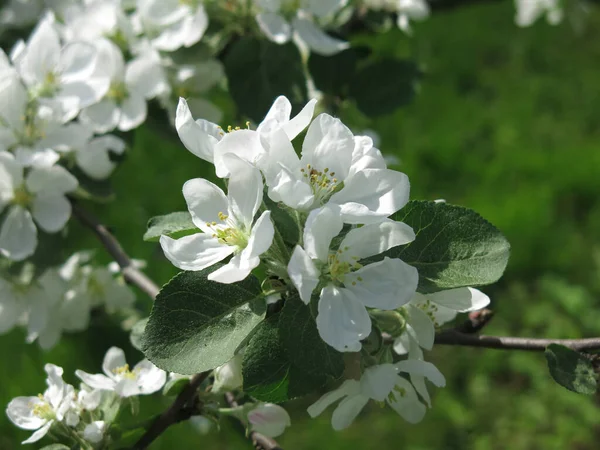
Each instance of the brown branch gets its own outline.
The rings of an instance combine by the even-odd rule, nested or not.
[[[106,227],[95,217],[90,213],[82,208],[75,200],[71,200],[73,215],[85,226],[91,229],[96,235],[103,246],[118,264],[125,279],[130,283],[138,287],[154,300],[159,291],[159,287],[142,272],[134,266],[131,259],[123,249],[118,241]]]
[[[248,436],[255,448],[259,449],[268,450],[282,450],[278,443],[273,439],[255,431],[251,431]],[[225,397],[226,401],[230,407],[234,408],[239,406],[232,392],[226,392]]]
[[[132,448],[132,450],[141,450],[145,449],[168,428],[172,425],[188,419],[193,415],[198,413],[197,405],[194,404],[194,398],[199,387],[202,383],[209,375],[211,371],[207,371],[194,375],[176,398],[169,408],[162,413],[152,424],[145,433]]]
[[[439,345],[447,345],[477,347],[494,349],[511,350],[544,351],[547,346],[551,344],[560,344],[575,350],[600,350],[600,337],[581,339],[546,339],[515,337],[507,337],[489,336],[463,333],[456,330],[446,330],[437,334],[435,338],[435,343]]]

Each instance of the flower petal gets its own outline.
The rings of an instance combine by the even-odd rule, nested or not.
[[[260,135],[257,131],[251,130],[243,129],[230,132],[224,135],[222,139],[217,143],[214,149],[214,163],[217,176],[221,178],[229,177],[233,170],[227,166],[229,159],[224,159],[224,155],[231,153],[237,156],[255,166],[267,153],[261,142]]]
[[[235,247],[223,244],[217,239],[208,234],[202,233],[198,233],[191,235],[182,237],[178,239],[173,239],[167,236],[161,236],[160,241],[161,246],[165,255],[171,262],[175,266],[183,270],[188,270],[197,271],[211,266],[224,259],[235,251]]]
[[[418,283],[418,274],[417,269],[396,258],[389,258],[385,257],[384,260],[366,266],[345,276],[344,281],[346,288],[350,290],[368,307],[390,310],[395,309],[409,302],[413,297],[416,291]]]
[[[317,259],[324,263],[328,261],[332,239],[341,232],[343,225],[340,214],[340,208],[336,205],[332,204],[328,204],[321,208],[311,211],[306,221],[304,232],[304,247],[306,251],[313,259]]]
[[[12,154],[4,151],[0,152],[0,212],[7,203],[13,199],[14,194],[14,190],[22,184],[23,176],[23,169],[21,165],[17,163],[17,162]]]
[[[137,379],[141,394],[151,394],[161,389],[166,381],[166,373],[164,370],[160,369],[147,360],[143,360],[134,366],[133,372],[137,374]]]
[[[409,316],[407,319],[407,327],[411,327],[415,334],[420,346],[427,350],[431,350],[433,346],[435,337],[435,327],[430,317],[420,309],[411,305],[406,306]]]
[[[43,403],[43,401],[37,397],[31,396],[30,397],[20,396],[11,400],[7,407],[6,411],[8,418],[18,427],[27,430],[35,430],[43,426],[46,420],[37,416],[32,412],[35,405]]]
[[[308,414],[313,418],[319,415],[328,407],[343,397],[348,396],[354,396],[360,394],[360,384],[358,380],[348,379],[343,382],[338,388],[323,395],[314,403],[307,408]]]
[[[245,279],[250,273],[250,272],[260,264],[260,258],[256,257],[249,258],[242,258],[242,254],[236,254],[227,264],[208,275],[209,280],[225,284],[231,284]]]
[[[27,439],[23,441],[22,440],[22,444],[27,444],[34,443],[40,440],[46,435],[53,424],[55,420],[51,420],[46,422],[43,426],[36,431]]]
[[[81,112],[79,116],[82,122],[90,126],[98,133],[105,133],[113,130],[119,124],[120,114],[120,109],[113,100],[108,99],[104,99],[99,102],[85,108]]]
[[[335,173],[331,176],[341,180],[345,180],[349,172],[352,160],[352,155],[354,147],[354,140],[351,131],[338,119],[324,113],[318,116],[310,125],[302,146],[302,156],[301,160],[302,168],[310,163],[312,168],[321,171],[328,169],[329,173]]]
[[[345,251],[339,257],[349,262],[353,262],[355,258],[361,259],[380,254],[396,246],[406,244],[413,241],[415,237],[414,231],[407,225],[401,222],[397,222],[392,220],[387,220],[380,223],[371,224],[350,230],[343,240],[339,247]]]
[[[332,414],[332,428],[337,431],[344,429],[351,425],[352,423],[368,402],[370,398],[359,394],[360,395],[349,396],[342,400]]]
[[[325,342],[337,350],[344,352],[355,352],[361,349],[360,341],[368,336],[371,331],[371,320],[363,304],[348,290],[329,285],[322,289],[318,307],[318,314],[316,320],[318,330],[321,337]]]
[[[312,260],[302,247],[296,246],[293,252],[287,267],[288,274],[292,282],[298,291],[300,298],[305,304],[309,304],[313,292],[316,288],[319,282],[320,272],[314,264]]]
[[[81,370],[76,370],[75,375],[82,381],[87,385],[95,389],[115,391],[114,390],[116,383],[115,381],[102,374],[90,374]]]
[[[228,153],[223,156],[223,161],[231,172],[228,187],[228,193],[229,213],[238,224],[242,225],[244,230],[250,230],[255,215],[259,208],[263,198],[263,183],[261,174],[259,170],[235,154]]]
[[[54,233],[60,231],[68,221],[71,215],[71,205],[64,195],[60,194],[49,194],[47,195],[43,193],[35,197],[32,206],[32,213],[33,217],[41,229],[49,233]]]
[[[260,256],[268,250],[272,244],[275,232],[273,223],[271,219],[271,211],[264,211],[255,223],[250,234],[246,248],[241,253],[242,258],[249,259]]]
[[[332,37],[327,34],[313,22],[310,20],[305,18],[295,17],[292,22],[292,26],[302,41],[314,52],[324,56],[329,56],[337,53],[350,47],[349,43]]]
[[[223,191],[216,185],[202,178],[195,178],[187,181],[183,186],[183,193],[194,224],[203,231],[212,235],[213,229],[207,225],[215,222],[221,224],[220,213],[225,214],[228,210],[228,200]]]
[[[283,44],[289,41],[291,37],[291,26],[281,15],[271,12],[256,14],[256,20],[262,32],[272,41],[279,44]]]
[[[115,370],[124,367],[126,364],[125,352],[121,349],[113,346],[107,352],[104,357],[102,367],[103,371],[107,376],[111,378],[115,376]]]
[[[16,261],[20,261],[32,255],[37,245],[37,231],[30,212],[18,205],[13,205],[9,210],[5,218],[0,231],[0,253],[10,259]]]
[[[395,386],[398,372],[396,368],[393,364],[380,364],[367,368],[364,372],[360,380],[361,386],[361,393],[376,401],[384,401],[392,391]]]
[[[432,302],[452,310],[459,312],[465,312],[479,310],[489,305],[490,301],[489,297],[482,292],[476,289],[468,287],[452,289],[429,294],[427,296]]]
[[[438,387],[444,387],[446,383],[445,378],[443,375],[432,363],[419,360],[409,359],[396,363],[394,366],[398,372],[420,375],[425,377],[435,385]]]
[[[26,179],[26,186],[29,191],[34,194],[40,193],[47,194],[63,194],[74,191],[78,185],[77,179],[64,168],[61,166],[53,166],[51,167],[35,167],[28,175]]]
[[[410,382],[401,377],[398,376],[396,385],[404,390],[404,396],[396,395],[395,400],[388,400],[388,403],[403,419],[412,424],[420,422],[423,418],[426,412],[426,406],[420,402],[414,389]]]
[[[180,98],[177,108],[176,115],[176,127],[179,137],[186,148],[195,155],[207,161],[212,163],[214,159],[214,149],[220,138],[221,131],[218,126],[210,122],[200,120],[194,121],[188,105],[185,99]]]
[[[308,208],[313,204],[314,198],[311,188],[304,180],[300,172],[295,172],[280,164],[278,166],[279,171],[272,181],[268,180],[269,184],[268,194],[271,199],[276,202],[282,202],[293,209],[304,210]]]
[[[147,104],[145,98],[141,95],[135,92],[130,92],[130,93],[120,106],[120,111],[118,127],[120,131],[128,131],[136,128],[143,123],[147,115]]]
[[[28,41],[24,52],[16,63],[20,74],[23,78],[26,84],[33,85],[43,82],[48,73],[55,70],[59,62],[61,47],[58,34],[54,27],[50,18],[46,15],[39,23],[32,33]]]

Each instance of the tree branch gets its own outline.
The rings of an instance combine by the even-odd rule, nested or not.
[[[248,436],[255,448],[259,449],[268,450],[282,450],[281,448],[275,440],[260,433],[255,431],[251,431]],[[239,406],[232,392],[226,392],[225,397],[226,401],[230,407],[234,408]]]
[[[188,419],[198,411],[193,402],[194,398],[198,388],[209,375],[211,371],[206,371],[193,376],[168,409],[163,412],[154,422],[132,448],[132,450],[144,450],[169,427],[175,424]]]
[[[508,350],[544,351],[547,346],[551,344],[560,344],[575,350],[600,350],[600,337],[581,339],[542,339],[518,337],[503,337],[468,334],[455,330],[445,330],[437,334],[435,338],[435,344],[442,345],[464,346]]]
[[[118,264],[125,279],[130,283],[135,285],[153,299],[156,297],[159,291],[159,287],[142,272],[134,266],[131,259],[123,249],[118,241],[104,225],[99,222],[97,218],[82,208],[75,200],[71,199],[73,215],[85,226],[91,229],[96,235],[103,246]]]

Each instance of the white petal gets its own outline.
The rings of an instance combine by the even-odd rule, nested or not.
[[[106,425],[104,421],[95,421],[85,426],[83,433],[83,438],[89,442],[93,444],[97,444],[101,442],[103,438],[105,426]]]
[[[332,14],[347,4],[349,0],[303,0],[303,4],[304,8],[314,15],[318,17],[324,17]]]
[[[115,381],[102,374],[90,374],[85,372],[81,370],[76,370],[75,375],[80,379],[86,384],[91,387],[95,389],[106,390],[114,390],[115,386]]]
[[[15,294],[12,287],[9,282],[2,279],[0,279],[0,334],[3,334],[11,330],[17,323],[23,312],[23,308],[19,299]]]
[[[74,118],[81,109],[90,106],[100,100],[106,93],[109,87],[109,79],[79,81],[71,81],[63,83],[59,91],[53,99],[60,105],[62,115],[62,123],[66,122]]]
[[[17,162],[12,154],[4,151],[0,152],[0,212],[7,203],[12,200],[14,194],[14,190],[22,184],[23,178],[23,169],[21,165],[17,163]]]
[[[250,273],[250,272],[260,264],[260,258],[254,257],[249,259],[245,258],[242,258],[241,254],[238,254],[231,258],[231,259],[227,264],[208,275],[209,280],[225,284],[231,284],[245,279]]]
[[[55,421],[51,420],[47,422],[46,422],[44,426],[43,426],[35,432],[27,439],[23,441],[22,440],[22,444],[27,444],[34,443],[42,439],[48,432],[51,426],[52,426],[54,422]]]
[[[357,380],[349,379],[343,382],[340,387],[323,395],[314,403],[307,408],[308,414],[313,418],[319,415],[328,407],[343,397],[348,396],[354,396],[360,394],[360,384]]]
[[[46,195],[42,193],[35,197],[32,207],[32,213],[33,217],[41,229],[49,233],[57,232],[64,228],[70,217],[71,213],[71,205],[64,195],[58,194],[52,194]]]
[[[237,130],[225,134],[221,140],[216,144],[214,152],[214,163],[217,176],[221,178],[229,177],[232,171],[227,165],[227,160],[223,159],[225,154],[232,153],[251,164],[256,165],[261,158],[265,156],[266,152],[261,142],[260,134],[253,130]]]
[[[247,246],[241,253],[241,257],[247,259],[251,259],[259,256],[266,252],[272,245],[274,234],[274,227],[271,218],[271,211],[264,211],[253,226],[251,231]]]
[[[248,413],[247,417],[252,429],[269,437],[276,437],[280,435],[284,432],[285,428],[291,425],[291,421],[289,415],[285,409],[277,405],[269,403],[265,403],[260,405]]]
[[[376,401],[384,401],[393,389],[396,383],[398,373],[396,367],[392,364],[380,364],[367,368],[364,372],[360,380],[361,386],[361,393]]]
[[[111,174],[115,167],[115,163],[110,160],[110,152],[117,154],[122,154],[125,148],[125,143],[120,139],[115,136],[109,135],[104,135],[90,141],[87,146],[78,151],[75,155],[78,166],[89,176],[94,179],[99,180],[105,179]]]
[[[186,182],[183,187],[183,194],[193,221],[195,225],[206,233],[210,233],[212,236],[213,231],[211,227],[207,225],[216,222],[220,225],[221,221],[219,217],[219,213],[226,214],[228,210],[228,201],[223,191],[216,185],[202,178],[196,178]]]
[[[317,101],[316,99],[311,99],[296,116],[283,125],[283,129],[286,133],[290,140],[292,140],[296,137],[308,126],[312,119]]]
[[[403,389],[405,393],[405,396],[396,395],[396,400],[392,401],[388,400],[388,404],[409,423],[414,424],[420,422],[423,418],[426,412],[426,407],[419,400],[413,387],[410,382],[398,376],[397,381],[397,386]]]
[[[313,204],[314,198],[311,188],[304,180],[300,171],[293,171],[282,165],[279,165],[279,172],[273,180],[269,182],[269,187],[268,194],[271,199],[276,202],[281,202],[294,209],[303,210],[307,209]]]
[[[94,45],[83,42],[72,42],[63,47],[60,56],[59,66],[61,81],[65,82],[76,81],[86,81],[92,74],[95,67],[97,56],[97,51]]]
[[[318,309],[318,315],[316,319],[317,327],[320,335],[323,340],[338,351],[347,352],[355,352],[360,350],[361,346],[360,341],[368,336],[371,330],[371,320],[363,304],[348,290],[329,285],[322,289]]]
[[[444,387],[446,383],[443,374],[434,365],[429,362],[417,360],[409,359],[396,363],[394,366],[398,372],[420,375],[425,377],[435,385],[438,387]]]
[[[354,140],[351,131],[338,119],[324,113],[318,116],[310,125],[302,146],[302,154],[301,163],[303,167],[310,163],[315,170],[322,171],[327,168],[330,173],[334,173],[333,177],[343,181],[347,176],[349,172],[352,160],[352,155],[354,147]]]
[[[489,305],[490,301],[489,297],[482,292],[474,288],[464,287],[442,291],[426,295],[434,303],[458,312],[465,312],[479,310]]]
[[[77,179],[65,169],[61,166],[51,166],[53,167],[35,168],[28,174],[26,181],[27,188],[30,192],[35,194],[39,193],[48,194],[64,194],[75,190],[78,185]]]
[[[166,381],[166,372],[160,369],[147,360],[143,360],[134,367],[133,372],[137,374],[137,379],[141,394],[151,394],[161,389]]]
[[[210,235],[203,233],[198,233],[191,235],[182,237],[178,239],[173,239],[167,236],[161,236],[160,241],[161,246],[165,255],[171,262],[175,266],[183,270],[188,270],[197,271],[211,266],[227,257],[235,251],[235,247],[222,244],[215,238]]]
[[[263,195],[263,186],[262,177],[260,171],[241,158],[234,154],[228,153],[223,156],[223,161],[231,173],[228,185],[228,193],[229,213],[237,223],[243,225],[245,230],[249,230],[262,201]]]
[[[214,159],[214,149],[219,139],[219,134],[220,130],[217,125],[206,121],[194,121],[187,103],[185,99],[180,98],[177,108],[176,115],[176,128],[181,141],[188,150],[195,155],[207,161],[212,163]]]
[[[380,254],[396,246],[406,244],[413,241],[415,237],[414,231],[407,225],[403,223],[390,220],[379,223],[367,225],[350,230],[340,245],[340,249],[345,250],[339,257],[352,263],[353,258],[361,259]]]
[[[273,184],[281,171],[282,166],[286,168],[290,171],[294,171],[298,177],[304,175],[300,171],[300,161],[289,138],[283,129],[279,128],[261,134],[261,138],[265,144],[265,148],[268,148],[268,152],[259,159],[257,165],[263,172],[268,184]],[[272,119],[269,124],[273,123]]]
[[[2,109],[0,111],[0,118],[2,118],[5,126],[10,130],[21,130],[24,126],[23,116],[28,102],[28,94],[26,89],[17,73],[12,69],[8,72],[2,72],[2,79],[0,79],[0,105]],[[9,139],[14,138],[10,132]]]
[[[37,397],[30,397],[20,396],[22,397],[17,397],[10,401],[6,410],[7,415],[11,422],[20,428],[27,430],[35,430],[43,426],[46,420],[40,418],[33,413],[34,406],[44,402]]]
[[[368,307],[390,310],[395,309],[409,302],[415,294],[418,283],[418,270],[396,258],[386,258],[382,261],[368,265],[345,276],[344,281],[346,288],[350,290]]]
[[[136,396],[140,394],[140,389],[138,385],[137,380],[131,378],[125,377],[119,379],[116,383],[114,389],[115,393],[121,397],[125,398],[127,397]]]
[[[256,20],[261,30],[270,40],[279,44],[283,44],[289,41],[291,37],[291,26],[281,15],[271,12],[264,13],[256,14]]]
[[[373,221],[379,221],[404,207],[408,201],[410,188],[408,177],[403,173],[387,169],[364,169],[354,174],[345,181],[343,189],[332,196],[330,201],[341,205],[345,223],[369,223]]]
[[[52,166],[60,159],[60,155],[56,152],[48,148],[42,149],[37,148],[33,149],[29,147],[19,146],[14,151],[17,163],[25,167],[42,168],[48,168]]]
[[[354,396],[349,396],[340,402],[340,403],[334,411],[332,415],[332,428],[337,431],[347,428],[354,420],[366,405],[370,401],[368,397],[359,394]]]
[[[37,231],[30,212],[18,205],[15,205],[10,208],[8,213],[5,218],[0,231],[0,253],[10,259],[16,261],[20,261],[32,255],[37,245]]]
[[[115,370],[121,368],[126,365],[126,360],[124,351],[122,349],[112,346],[107,352],[103,360],[102,368],[104,373],[110,378],[115,378]]]
[[[265,116],[262,123],[258,126],[257,131],[262,132],[264,131],[262,129],[267,122],[274,123],[280,126],[288,122],[290,119],[292,108],[290,101],[285,96],[281,95],[275,99],[271,107]],[[264,130],[267,131],[273,131],[271,130]],[[294,139],[291,136],[290,139]]]
[[[98,133],[105,133],[113,130],[118,125],[120,117],[120,109],[113,100],[108,99],[104,99],[99,102],[83,109],[80,114],[81,121],[89,125]]]
[[[308,19],[297,17],[293,19],[292,24],[295,32],[297,32],[301,40],[314,52],[326,56],[333,55],[343,50],[347,49],[350,45],[349,43],[332,37],[327,34],[316,25],[312,21]]]
[[[409,314],[407,326],[410,326],[414,331],[420,346],[427,350],[431,350],[433,346],[435,337],[435,328],[433,323],[428,315],[420,309],[408,304],[407,309]]]
[[[313,292],[316,288],[319,282],[320,272],[316,267],[308,254],[304,250],[301,246],[296,246],[293,252],[287,267],[288,274],[292,282],[298,291],[301,299],[305,304],[309,303]]]
[[[341,232],[343,225],[340,214],[340,208],[336,205],[329,204],[321,208],[311,211],[306,221],[303,239],[304,239],[304,247],[306,251],[313,259],[317,259],[324,263],[328,261],[332,239]]]
[[[55,70],[59,61],[61,47],[58,34],[48,18],[44,18],[38,25],[31,35],[24,53],[19,59],[17,64],[19,71],[25,82],[29,85],[43,82],[48,73]]]
[[[120,131],[128,131],[137,127],[143,123],[147,115],[147,106],[146,101],[143,96],[135,92],[130,92],[127,98],[122,103],[120,106],[120,111],[118,127]]]
[[[184,19],[184,24],[185,34],[183,42],[184,47],[188,48],[197,43],[202,38],[208,27],[209,23],[208,17],[203,6],[200,4],[197,8],[193,16],[189,17],[189,16]]]
[[[125,83],[131,94],[135,93],[136,95],[146,99],[151,99],[165,92],[168,88],[164,73],[159,59],[150,53],[134,59],[127,64],[125,71]]]

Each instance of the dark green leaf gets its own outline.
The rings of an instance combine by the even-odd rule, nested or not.
[[[597,389],[597,379],[591,361],[578,352],[561,345],[555,344],[551,344],[546,348],[545,353],[550,373],[554,380],[563,387],[575,392],[588,395],[593,395]]]
[[[302,107],[307,101],[307,94],[306,81],[301,56],[296,46],[292,43],[281,45],[262,39],[250,37],[244,37],[236,41],[227,52],[223,61],[231,95],[236,103],[240,112],[248,116],[254,121],[259,122],[263,119],[275,99],[280,95],[285,95],[296,108]]]
[[[268,402],[278,403],[311,393],[322,387],[327,380],[325,376],[312,375],[295,366],[290,360],[288,353],[282,345],[277,314],[261,323],[252,337],[244,353],[243,366],[244,391],[257,399]]]
[[[412,101],[416,93],[419,71],[414,62],[406,60],[382,59],[371,63],[359,69],[353,78],[350,88],[350,96],[354,98],[359,109],[367,116],[377,116],[392,113],[398,108],[406,105]]]
[[[324,342],[318,332],[315,319],[310,307],[304,304],[297,294],[287,299],[279,316],[279,325],[282,344],[286,348],[292,362],[301,369],[311,374],[329,376],[337,379],[342,376],[344,369],[343,355]]]
[[[297,244],[300,238],[300,229],[297,220],[292,215],[294,211],[284,205],[272,201],[265,193],[263,200],[264,200],[267,209],[271,211],[271,218],[275,226],[281,235],[284,241],[292,247]]]
[[[167,235],[173,238],[177,238],[196,233],[200,231],[194,224],[192,221],[190,213],[186,211],[187,212],[176,212],[166,215],[153,217],[148,221],[147,230],[143,237],[144,241],[157,242],[161,235]]]
[[[357,57],[355,49],[351,48],[330,56],[323,56],[313,52],[310,56],[308,62],[308,67],[316,87],[323,92],[327,94],[338,95],[344,94],[355,74],[357,61]]]
[[[411,201],[400,211],[393,216],[394,220],[403,221],[415,230],[416,240],[407,245],[394,248],[376,258],[380,259],[384,256],[399,258],[418,269],[419,273],[419,283],[418,292],[429,293],[447,289],[470,286],[480,286],[490,284],[498,280],[504,272],[510,254],[510,245],[500,231],[474,211],[463,207],[448,204],[443,202]]]
[[[143,351],[148,359],[162,369],[182,374],[192,374],[212,369],[223,364],[233,357],[236,350],[256,326],[264,319],[265,303],[261,296],[260,282],[252,275],[239,283],[227,284],[213,282],[207,279],[208,274],[218,269],[222,265],[216,265],[202,271],[194,272],[181,272],[162,288],[155,301],[142,341]]]

